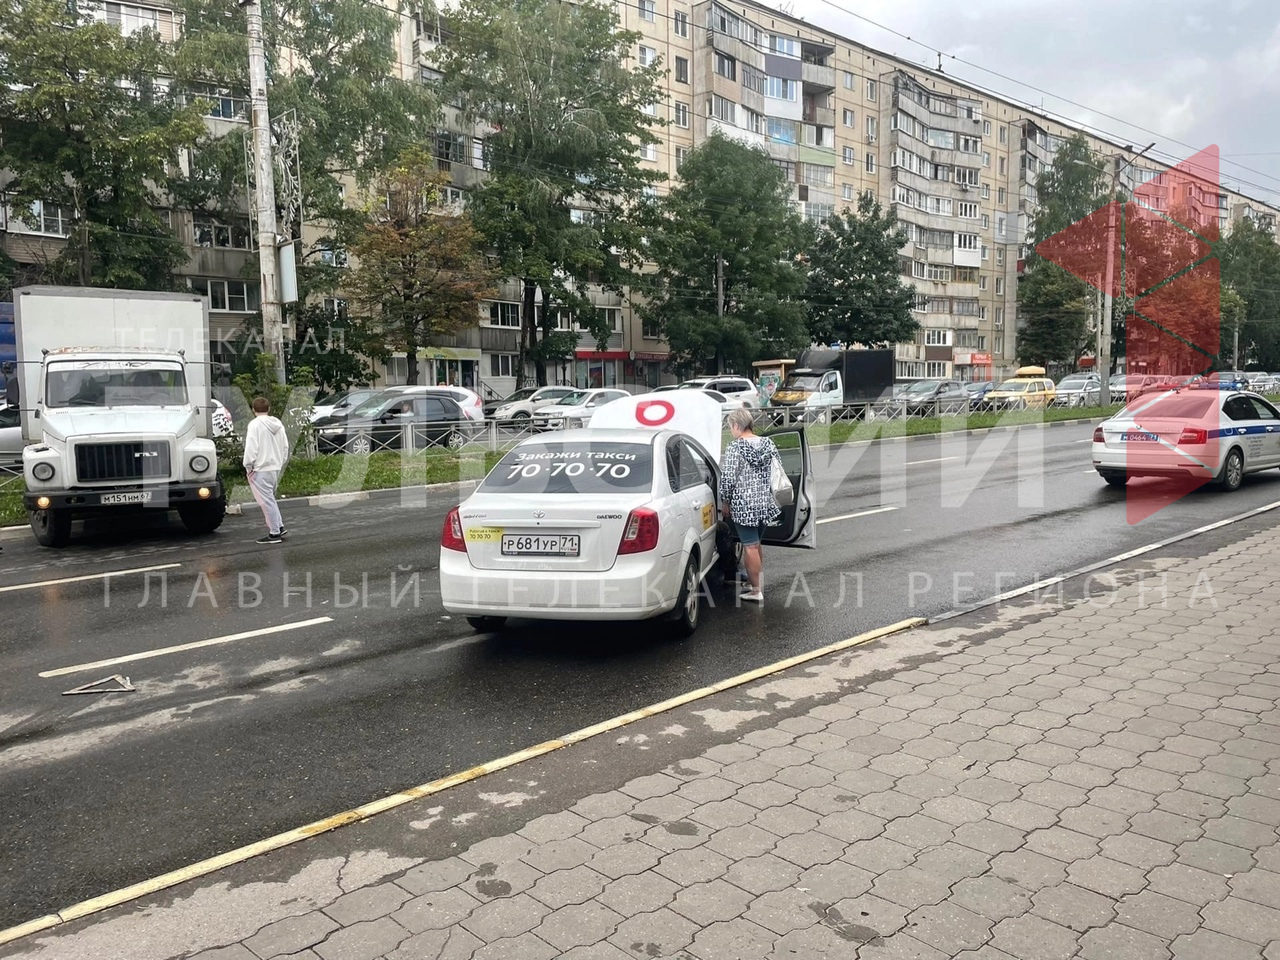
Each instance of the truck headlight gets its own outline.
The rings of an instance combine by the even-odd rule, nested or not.
[[[40,462],[33,466],[32,471],[33,476],[38,480],[44,482],[52,480],[55,474],[55,468],[51,463],[45,462]]]
[[[192,471],[196,473],[202,473],[207,471],[210,466],[210,460],[205,456],[199,455],[192,457],[189,464]]]

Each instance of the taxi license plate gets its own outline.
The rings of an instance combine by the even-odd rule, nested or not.
[[[1157,435],[1143,432],[1135,432],[1131,433],[1123,433],[1121,436],[1121,442],[1157,442],[1159,438]]]
[[[152,492],[148,491],[142,492],[121,493],[113,494],[103,494],[100,498],[100,502],[105,505],[146,503],[151,501],[152,497]]]
[[[504,556],[538,556],[577,557],[580,551],[580,537],[576,535],[517,535],[510,534],[502,536],[501,551]]]

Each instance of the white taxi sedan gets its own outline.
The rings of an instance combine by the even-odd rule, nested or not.
[[[1280,411],[1261,396],[1242,390],[1236,383],[1209,381],[1172,391],[1143,395],[1094,430],[1092,446],[1093,467],[1109,485],[1124,486],[1131,477],[1187,478],[1216,484],[1231,492],[1241,485],[1244,475],[1280,466]]]
[[[440,574],[442,604],[447,612],[465,615],[475,630],[499,629],[508,618],[609,621],[669,617],[678,635],[691,635],[700,620],[701,583],[715,565],[726,542],[716,503],[719,480],[717,456],[690,434],[679,430],[640,425],[635,428],[587,428],[528,438],[508,452],[467,500],[447,514],[441,539]],[[797,495],[765,544],[813,547],[816,518],[811,497],[812,469],[803,430],[774,435]],[[634,397],[635,420],[642,424],[658,419],[673,391],[655,402]],[[709,407],[718,455],[720,424],[718,407],[703,397],[693,398]]]

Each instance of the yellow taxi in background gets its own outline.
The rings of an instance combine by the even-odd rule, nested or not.
[[[1037,366],[1026,366],[1017,369],[1013,378],[1003,381],[985,395],[981,404],[982,408],[993,410],[1012,409],[1043,409],[1051,405],[1056,395],[1056,389],[1052,380],[1047,377],[1045,368]]]

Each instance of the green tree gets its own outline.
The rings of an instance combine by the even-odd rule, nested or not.
[[[741,371],[763,351],[786,356],[809,343],[803,298],[806,276],[798,259],[810,234],[790,203],[790,188],[778,166],[763,152],[715,133],[691,152],[682,163],[680,181],[658,205],[649,250],[658,270],[645,278],[643,316],[661,327],[678,365],[694,369],[710,359],[717,371],[727,363]],[[718,316],[717,256],[723,259],[724,316]]]
[[[466,213],[449,213],[440,208],[440,190],[449,178],[436,172],[434,158],[420,149],[408,151],[384,177],[374,181],[374,196],[381,199],[370,206],[371,220],[352,249],[358,261],[345,286],[354,301],[368,314],[370,327],[379,333],[391,349],[406,352],[409,385],[418,383],[418,348],[431,343],[434,337],[478,324],[480,302],[494,293],[495,274],[487,261],[480,236]]]
[[[1075,134],[1060,146],[1051,165],[1036,176],[1037,205],[1030,224],[1024,274],[1018,285],[1018,299],[1024,321],[1017,338],[1017,354],[1021,362],[1075,367],[1096,339],[1095,327],[1089,319],[1097,313],[1091,306],[1095,288],[1038,254],[1035,247],[1084,218],[1108,202],[1109,181],[1104,160],[1093,153],[1084,135]],[[1117,307],[1113,329],[1123,345],[1123,312]],[[1105,237],[1097,237],[1098,251],[1105,250]]]
[[[6,190],[19,217],[33,227],[39,215],[61,209],[53,219],[69,234],[65,252],[53,263],[47,280],[116,287],[172,289],[174,269],[187,261],[182,244],[162,225],[155,211],[170,189],[181,151],[195,145],[205,128],[198,109],[176,98],[158,78],[174,74],[174,51],[155,30],[141,30],[124,37],[116,26],[93,19],[89,6],[57,0],[0,0],[0,35],[6,39],[0,62],[0,166],[12,175]]]
[[[315,304],[305,304],[295,312],[295,339],[286,342],[286,366],[292,383],[295,374],[303,368],[310,370],[316,387],[326,393],[334,393],[355,386],[368,386],[377,379],[368,358],[385,359],[388,354],[385,341],[370,325],[355,318],[343,307],[335,313]],[[264,347],[261,315],[255,315],[226,343],[234,359],[233,374],[256,373]]]
[[[300,303],[310,295],[335,291],[344,276],[343,269],[319,262],[322,252],[347,248],[362,233],[364,213],[345,202],[343,182],[366,186],[413,144],[420,142],[439,114],[434,93],[414,75],[406,80],[398,55],[403,17],[398,7],[359,0],[277,0],[265,8],[264,29],[268,55],[269,109],[275,125],[296,119],[298,130],[298,173],[303,186],[301,207],[284,226],[300,237],[302,221],[322,227],[315,242],[301,251],[299,270]],[[185,27],[175,55],[176,74],[190,98],[197,101],[211,89],[223,89],[242,97],[248,92],[246,27],[242,9],[219,0],[180,0]],[[189,176],[177,187],[184,204],[196,210],[240,211],[245,199],[244,139],[240,130],[226,135],[210,129],[192,152]]]
[[[485,141],[486,182],[472,192],[469,204],[477,227],[498,255],[505,275],[521,279],[521,357],[533,360],[539,384],[545,384],[547,366],[573,354],[574,336],[556,331],[560,310],[569,311],[599,344],[606,340],[610,331],[585,292],[589,283],[620,292],[633,278],[632,257],[641,239],[636,217],[645,187],[661,179],[660,173],[642,168],[638,146],[658,143],[646,108],[660,100],[658,64],[640,67],[627,65],[641,34],[621,30],[613,6],[594,0],[571,4],[553,0],[475,0],[450,11],[450,35],[435,55],[444,80],[441,100],[460,104],[463,117],[492,129]]]
[[[1228,286],[1240,296],[1246,304],[1245,316],[1241,325],[1241,363],[1247,355],[1251,362],[1268,370],[1280,370],[1280,246],[1273,235],[1258,228],[1252,221],[1244,220],[1234,225],[1230,233],[1215,245],[1215,252],[1221,263],[1221,272],[1224,289]],[[1224,294],[1222,321],[1224,350],[1223,363],[1229,362],[1232,331],[1228,328],[1227,301]]]
[[[829,218],[816,233],[808,251],[808,283],[806,293],[810,331],[813,341],[882,346],[911,340],[920,326],[911,313],[914,291],[903,282],[899,262],[899,251],[909,238],[891,210],[885,211],[873,196],[863,193],[858,202],[858,209]]]

